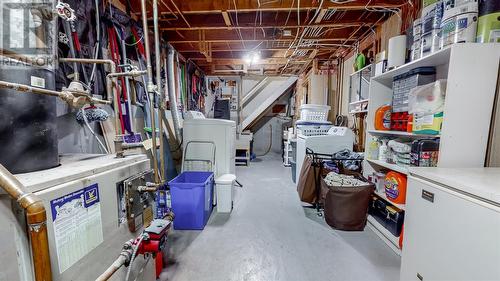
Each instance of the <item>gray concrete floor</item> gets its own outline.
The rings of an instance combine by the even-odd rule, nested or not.
[[[278,155],[269,155],[258,159],[248,167],[238,167],[236,172],[238,179],[245,187],[236,189],[234,211],[229,215],[213,213],[208,224],[203,231],[173,231],[168,237],[168,262],[167,267],[160,277],[161,280],[190,281],[201,280],[214,281],[237,280],[285,280],[289,281],[326,280],[399,280],[400,258],[379,239],[368,227],[362,232],[345,232],[333,230],[316,215],[314,210],[302,208],[295,186],[292,182],[290,168],[284,168]]]

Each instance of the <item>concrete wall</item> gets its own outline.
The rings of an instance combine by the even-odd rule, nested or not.
[[[341,95],[340,114],[343,115],[348,116],[349,114],[349,100],[350,80],[350,76],[353,72],[354,55],[352,57],[344,61],[342,77],[343,83],[341,91]]]
[[[278,117],[264,117],[266,121],[263,126],[254,133],[253,151],[257,156],[262,155],[268,151],[271,142],[271,147],[269,153],[277,153],[281,154],[282,150],[282,146],[283,138],[282,134],[283,128],[283,124],[292,122]]]

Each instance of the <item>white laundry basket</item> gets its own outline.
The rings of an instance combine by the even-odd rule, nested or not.
[[[215,179],[217,204],[217,213],[230,213],[232,209],[233,205],[233,188],[236,178],[235,174],[225,174],[220,176]]]
[[[300,120],[304,121],[315,122],[327,121],[328,117],[328,113],[330,109],[330,106],[326,105],[304,104],[300,106]]]

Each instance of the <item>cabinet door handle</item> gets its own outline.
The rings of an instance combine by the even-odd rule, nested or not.
[[[434,202],[434,193],[428,191],[424,189],[422,189],[422,193],[421,197],[426,200],[432,203]]]

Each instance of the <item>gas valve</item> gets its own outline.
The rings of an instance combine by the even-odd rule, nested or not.
[[[134,241],[134,245],[138,246],[137,254],[147,255],[151,254],[155,260],[156,278],[158,278],[163,268],[163,250],[166,244],[167,235],[171,225],[171,221],[162,219],[156,219],[151,222],[150,226],[145,229],[144,230],[143,234]]]

